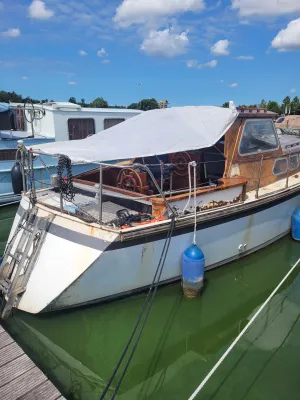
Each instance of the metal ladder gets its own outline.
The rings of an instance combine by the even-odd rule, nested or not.
[[[12,309],[25,291],[29,279],[36,262],[37,258],[46,235],[55,215],[50,213],[47,217],[38,217],[36,206],[29,211],[25,211],[22,216],[11,240],[6,249],[5,254],[0,269],[0,296],[2,294],[5,301],[0,317],[4,319],[8,317]]]

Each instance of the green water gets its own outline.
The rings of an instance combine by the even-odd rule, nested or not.
[[[193,300],[188,300],[182,296],[180,284],[176,284],[159,289],[150,316],[138,347],[118,394],[118,399],[187,399],[203,379],[260,306],[300,256],[300,245],[287,237],[252,255],[206,274],[207,286],[203,296]],[[69,399],[98,399],[129,337],[145,296],[143,294],[107,304],[38,316],[15,311],[5,325],[15,338]],[[275,400],[300,399],[299,361],[300,357],[300,276],[297,269],[287,281],[199,394],[197,399],[214,400]],[[0,211],[0,237],[2,241],[7,234],[12,210]]]

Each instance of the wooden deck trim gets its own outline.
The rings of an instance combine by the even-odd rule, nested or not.
[[[50,381],[47,377],[24,352],[21,348],[4,329],[0,324],[0,400],[16,400],[20,399],[25,400],[65,400],[64,398],[58,390]]]
[[[242,177],[238,176],[239,177],[224,178],[220,178],[219,181],[221,183],[219,186],[207,188],[201,188],[196,191],[196,194],[199,195],[213,192],[220,191],[236,187],[246,185],[248,181],[248,180]],[[176,195],[171,196],[173,197],[167,197],[166,199],[169,203],[183,199],[188,198],[189,194],[188,191],[187,193]],[[164,199],[158,198],[153,198],[152,201],[154,200],[157,205],[159,203],[164,204]]]
[[[296,184],[286,189],[280,189],[280,190],[260,197],[256,200],[238,203],[228,206],[220,207],[207,211],[197,213],[197,225],[220,219],[226,217],[230,217],[235,214],[237,215],[244,212],[255,209],[278,200],[282,200],[289,196],[297,193],[300,194],[300,184]],[[170,219],[156,224],[150,224],[132,228],[124,229],[120,231],[120,241],[122,242],[134,240],[142,237],[146,237],[152,235],[156,235],[165,232],[169,229]],[[190,227],[194,225],[194,214],[190,214],[185,217],[179,218],[176,222],[175,230],[177,230]]]

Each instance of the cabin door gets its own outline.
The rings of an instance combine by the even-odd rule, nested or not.
[[[74,118],[68,120],[68,126],[69,140],[76,140],[83,139],[91,135],[95,135],[95,124],[94,119],[90,118]]]

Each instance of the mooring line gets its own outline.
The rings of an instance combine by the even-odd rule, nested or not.
[[[253,316],[248,323],[228,348],[222,356],[206,376],[200,384],[189,398],[188,400],[193,400],[199,393],[207,382],[226,358],[231,351],[255,320],[261,312],[274,296],[279,289],[282,285],[296,268],[300,261],[300,257],[289,271],[265,301]]]

